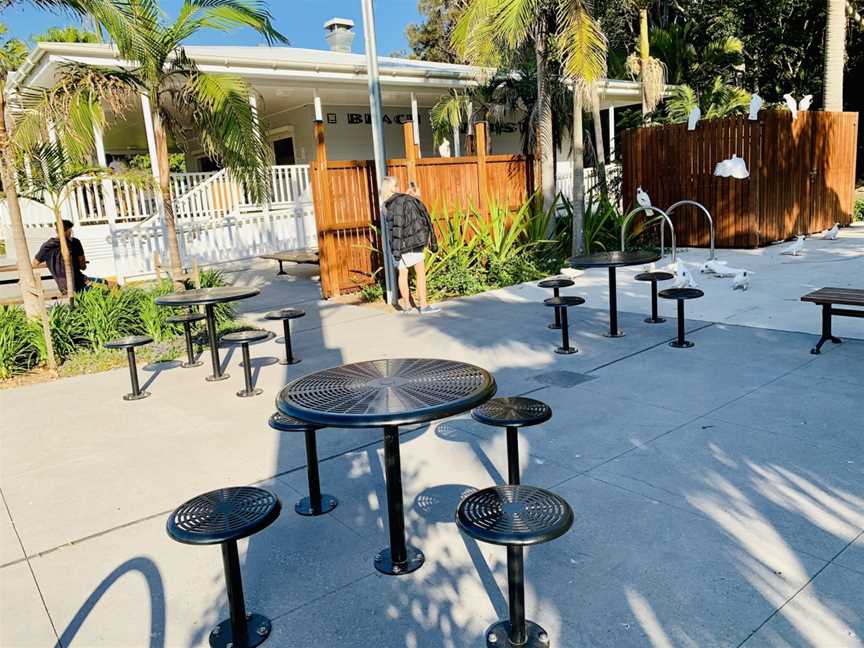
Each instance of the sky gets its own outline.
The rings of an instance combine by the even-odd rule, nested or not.
[[[337,16],[354,20],[358,34],[354,42],[353,51],[363,53],[362,12],[360,0],[268,0],[276,28],[290,40],[292,46],[305,48],[322,49],[328,47],[324,38],[323,23]],[[408,48],[404,30],[408,24],[421,20],[414,0],[374,0],[379,55],[383,56]],[[32,8],[25,2],[18,2],[0,12],[0,20],[9,30],[9,35],[26,40],[52,26],[63,26],[76,23],[76,19],[68,15],[58,15]],[[263,41],[253,30],[237,30],[226,34],[206,29],[187,42],[191,44],[254,45]],[[169,19],[175,17],[183,0],[162,0],[160,4]]]

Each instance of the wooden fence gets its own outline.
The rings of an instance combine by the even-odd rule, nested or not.
[[[322,291],[325,298],[358,289],[374,281],[381,265],[380,219],[374,162],[366,160],[328,161],[323,122],[315,122],[317,160],[310,165],[318,235]],[[414,142],[412,123],[405,123],[404,128],[406,158],[387,160],[387,173],[397,178],[403,192],[412,181],[417,187],[424,202],[433,214],[456,209],[477,211],[486,215],[493,204],[512,209],[520,207],[534,189],[533,158],[517,155],[486,155],[486,124],[475,125],[477,157],[439,158],[421,158]]]
[[[703,203],[715,220],[717,247],[756,247],[795,236],[830,228],[836,222],[846,226],[852,219],[858,113],[801,112],[793,122],[790,112],[765,111],[753,122],[742,116],[700,122],[695,131],[688,131],[685,124],[626,130],[621,137],[625,207],[633,203],[638,185],[649,194],[654,205],[664,209],[680,200],[688,199]],[[681,207],[673,215],[678,244],[682,246],[707,246],[709,237],[707,221],[694,207]],[[735,154],[743,158],[751,172],[748,179],[721,178],[713,175],[716,164]]]

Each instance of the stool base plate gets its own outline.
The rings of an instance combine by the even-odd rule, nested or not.
[[[560,330],[561,328],[560,324],[558,325],[557,325],[554,323],[550,324],[549,324],[547,328],[553,330]]]
[[[190,363],[188,362],[182,362],[181,365],[182,368],[191,368],[198,367],[203,365],[203,362],[199,361],[198,361]]]
[[[509,636],[510,624],[509,619],[495,623],[486,630],[486,644],[487,648],[548,648],[550,644],[548,635],[542,627],[530,621],[526,620],[526,630],[527,638],[526,642],[517,646],[509,641]]]
[[[210,375],[205,378],[206,382],[217,382],[225,380],[230,378],[230,374],[224,372],[221,376]]]
[[[248,644],[249,648],[253,648],[261,644],[270,636],[271,630],[271,621],[265,616],[258,614],[247,614],[247,626]],[[226,648],[234,645],[232,634],[231,619],[226,619],[219,623],[211,632],[209,636],[209,643],[212,648]]]
[[[563,348],[565,347],[556,347],[555,352],[558,354],[566,355],[578,353],[578,349],[571,347]]]
[[[311,504],[311,500],[308,496],[303,498],[296,503],[294,508],[296,513],[303,516],[314,516],[326,514],[330,512],[336,508],[338,504],[337,498],[328,494],[322,494],[320,498],[320,505],[318,511],[314,511]]]
[[[603,333],[603,336],[609,338],[620,338],[625,336],[624,332],[619,330],[619,331],[615,333],[607,332]]]
[[[143,390],[137,395],[131,393],[124,395],[123,398],[124,401],[133,401],[145,399],[151,395],[151,393]]]
[[[286,359],[280,359],[277,364],[284,365],[293,365],[298,364],[303,360],[300,358],[294,357],[290,360]]]
[[[407,560],[403,563],[397,564],[392,561],[390,546],[380,550],[374,561],[374,566],[379,572],[390,575],[402,575],[414,572],[422,566],[425,561],[425,555],[418,549],[408,544],[406,548]]]
[[[244,389],[236,392],[237,396],[242,398],[253,397],[261,394],[264,391],[260,388],[256,388],[248,391]]]
[[[675,348],[692,348],[694,345],[694,343],[686,340],[682,343],[680,343],[676,340],[669,343],[669,346]]]
[[[667,322],[666,318],[661,317],[655,318],[649,317],[644,319],[644,322],[650,324],[659,324]]]

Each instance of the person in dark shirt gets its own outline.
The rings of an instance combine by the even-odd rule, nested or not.
[[[66,271],[59,238],[53,237],[42,245],[36,254],[32,264],[34,268],[47,267],[62,294],[68,294]],[[64,232],[70,252],[74,282],[73,287],[74,293],[88,289],[91,281],[81,272],[88,267],[83,247],[79,239],[73,237],[73,223],[68,220],[63,220]]]

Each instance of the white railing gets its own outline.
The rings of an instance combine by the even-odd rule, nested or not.
[[[558,162],[556,173],[556,189],[568,199],[572,199],[572,191],[573,187],[571,162],[565,161],[563,162]],[[617,164],[608,164],[606,167],[607,183],[611,191],[615,191],[619,188],[622,169],[621,165]],[[595,168],[584,168],[584,188],[586,195],[597,188],[599,181]]]
[[[271,205],[278,205],[299,202],[311,202],[311,187],[308,165],[279,165],[271,167]]]
[[[209,172],[172,172],[170,176],[171,197],[176,200],[216,173],[214,170]]]
[[[224,169],[213,174],[178,199],[174,200],[174,207],[175,217],[182,219],[211,220],[222,218],[235,211],[240,203],[240,187],[231,177],[228,171]]]

